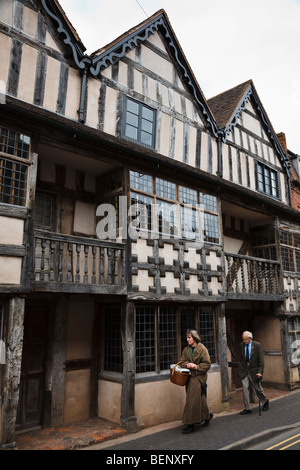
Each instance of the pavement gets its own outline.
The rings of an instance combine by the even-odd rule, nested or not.
[[[252,404],[252,414],[240,416],[239,412],[244,408],[241,389],[230,394],[229,401],[229,412],[215,414],[209,426],[205,428],[201,425],[197,425],[194,433],[186,435],[181,434],[183,427],[181,420],[141,430],[134,434],[128,434],[117,424],[98,418],[82,421],[58,428],[38,429],[29,432],[21,433],[16,436],[17,450],[84,450],[125,451],[142,451],[199,450],[242,450],[256,443],[292,428],[300,427],[300,390],[286,391],[264,387],[265,392],[270,401],[269,411],[261,411],[260,417],[258,404]]]

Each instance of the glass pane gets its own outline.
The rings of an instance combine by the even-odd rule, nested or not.
[[[149,307],[137,307],[136,310],[136,372],[138,373],[155,371],[156,367],[155,366],[155,312],[153,308]]]
[[[126,120],[127,124],[128,124],[137,128],[138,126],[138,116],[135,116],[137,115],[131,113],[127,113]]]
[[[146,133],[142,131],[141,134],[141,143],[143,143],[143,144],[148,146],[152,146],[152,135],[148,133]]]
[[[133,171],[130,171],[130,186],[135,189],[153,194],[153,180],[152,176]]]
[[[208,350],[209,351],[210,357],[212,363],[216,362],[215,345],[215,339],[214,324],[212,308],[208,306],[206,307],[201,307],[199,317],[199,332],[201,341]]]
[[[185,238],[192,240],[199,238],[198,219],[196,210],[186,207],[181,207],[181,223],[182,237]]]
[[[143,107],[142,111],[142,115],[143,119],[145,119],[149,121],[152,121],[153,123],[154,118],[154,114],[153,110],[150,109],[146,107]]]
[[[120,308],[107,308],[105,314],[105,351],[104,370],[107,370],[121,373],[123,370],[123,357],[121,335],[121,317]]]
[[[153,134],[153,123],[145,120],[142,120],[142,131],[149,133],[149,134]]]
[[[160,345],[160,371],[169,369],[170,364],[177,363],[177,344],[176,340],[177,338],[176,317],[175,310],[168,308],[163,308],[163,307],[159,309],[159,327],[160,335],[159,333]]]
[[[156,204],[157,218],[157,222],[158,232],[168,237],[174,237],[178,236],[177,208],[177,206],[172,204],[166,203],[162,201],[157,201]]]
[[[190,204],[194,206],[198,205],[197,204],[197,191],[181,186],[179,186],[179,201],[183,203]]]
[[[201,212],[201,224],[202,234],[204,241],[205,241],[213,243],[218,243],[219,241],[218,217],[211,214]]]
[[[138,115],[139,113],[139,104],[136,102],[129,99],[127,99],[127,111],[128,111],[134,114]]]
[[[157,178],[156,181],[156,194],[159,196],[169,199],[176,200],[176,184],[172,183],[168,181]]]
[[[126,137],[136,140],[137,140],[138,134],[137,128],[133,127],[129,125],[126,125],[125,133]]]

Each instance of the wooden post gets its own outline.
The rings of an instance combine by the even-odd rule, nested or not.
[[[19,396],[19,388],[21,372],[24,326],[25,302],[25,298],[16,297],[9,300],[8,316],[6,324],[6,363],[2,368],[4,369],[3,377],[2,398],[3,402],[2,411],[2,423],[1,444],[0,449],[3,449],[16,447],[15,438],[15,428],[18,408]]]
[[[229,375],[228,370],[227,347],[226,324],[225,306],[224,302],[216,307],[217,319],[218,343],[219,360],[220,366],[221,380],[222,394],[223,412],[229,408]]]
[[[136,361],[135,336],[135,306],[133,302],[127,302],[123,304],[122,311],[122,333],[123,355],[123,381],[121,403],[121,423],[128,433],[133,433],[137,431],[137,419],[134,415],[135,397],[135,383]]]

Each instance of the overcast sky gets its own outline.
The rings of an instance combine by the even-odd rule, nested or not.
[[[300,153],[300,0],[119,0],[59,0],[69,19],[78,33],[89,54],[100,48],[162,8],[166,11],[174,31],[205,96],[208,99],[251,78],[276,133],[282,132],[286,134],[288,148],[296,154]]]

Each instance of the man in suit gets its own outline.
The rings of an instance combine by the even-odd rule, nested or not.
[[[242,381],[244,402],[245,408],[240,414],[243,415],[251,413],[250,398],[250,388],[254,389],[255,392],[263,406],[263,410],[267,411],[269,407],[269,401],[266,397],[261,384],[264,368],[264,361],[262,348],[260,343],[253,340],[253,336],[251,332],[245,331],[242,336],[243,341],[241,344],[241,361],[238,368],[238,374]]]

